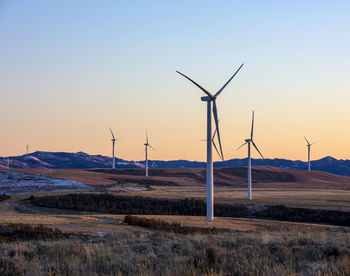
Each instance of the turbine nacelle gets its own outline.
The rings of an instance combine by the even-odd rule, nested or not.
[[[201,101],[206,101],[204,102],[213,101],[213,100],[211,97],[207,96],[203,96],[202,98],[201,96]]]

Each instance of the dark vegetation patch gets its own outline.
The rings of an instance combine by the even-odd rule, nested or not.
[[[169,223],[163,220],[150,218],[152,219],[144,218],[130,215],[126,215],[124,219],[124,223],[126,223],[130,225],[134,225],[148,228],[162,231],[166,232],[182,234],[218,234],[220,230],[214,227],[212,228],[190,227],[188,226],[183,226],[182,227],[180,223],[172,222],[174,223]]]
[[[18,223],[20,224],[14,224],[0,225],[0,243],[18,241],[41,240],[56,240],[65,238],[69,237],[69,235],[61,232],[59,229],[55,229],[47,227],[42,225],[34,226],[28,224],[24,224]]]
[[[168,177],[183,178],[183,177],[195,180],[202,183],[205,182],[206,172],[204,168],[187,169],[151,168],[149,171],[149,176]],[[297,177],[291,173],[284,171],[272,170],[260,166],[252,168],[252,176],[253,182],[296,182],[300,180]],[[213,168],[216,176],[215,184],[220,185],[227,185],[235,181],[245,181],[247,178],[247,167],[229,167],[225,168]],[[114,175],[121,175],[144,176],[144,169],[131,168],[129,169],[92,169],[89,171],[106,173]],[[155,180],[150,179],[150,180],[154,186]]]
[[[8,195],[4,194],[0,194],[0,201],[3,201],[12,198]]]
[[[140,179],[130,178],[124,178],[120,179],[113,177],[112,177],[108,179],[115,181],[119,184],[123,184],[132,182],[136,183],[140,185],[147,186],[153,185],[154,186],[179,186],[177,182],[176,184],[176,181],[166,180],[159,179],[145,178]]]
[[[30,201],[32,204],[43,207],[78,210],[82,211],[99,212],[117,214],[171,215],[200,216],[205,216],[206,212],[206,204],[204,200],[191,198],[181,199],[168,199],[141,197],[117,196],[106,194],[84,194],[74,194],[38,197],[31,196]],[[340,226],[350,226],[350,212],[346,212],[333,210],[327,210],[289,207],[282,205],[251,205],[215,203],[215,216],[220,217],[232,217],[255,218],[271,219],[285,221],[315,223],[328,224]]]

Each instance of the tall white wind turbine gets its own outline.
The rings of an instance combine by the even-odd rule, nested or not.
[[[306,139],[307,145],[306,145],[308,149],[308,171],[311,171],[311,165],[310,154],[311,146],[315,144],[317,142],[311,143],[313,144],[309,143],[309,142],[305,136],[304,137],[305,141]]]
[[[213,178],[213,171],[212,148],[212,144],[213,140],[212,133],[212,108],[213,112],[216,129],[215,134],[217,133],[217,137],[219,145],[220,151],[219,155],[222,160],[224,160],[221,144],[220,132],[219,129],[217,109],[216,103],[216,99],[220,94],[223,90],[235,76],[243,66],[243,63],[227,82],[223,86],[220,90],[217,91],[214,95],[209,92],[197,83],[185,75],[178,71],[175,71],[190,81],[205,93],[208,96],[201,97],[201,101],[207,102],[207,157],[206,180],[207,202],[207,220],[212,221],[214,218],[214,200],[213,195],[214,191]]]
[[[248,200],[251,200],[252,198],[252,185],[251,166],[251,144],[253,145],[262,158],[264,158],[263,156],[254,142],[253,138],[254,124],[254,112],[253,110],[252,117],[252,121],[251,134],[250,138],[244,140],[246,142],[236,149],[238,150],[245,145],[248,144]]]
[[[145,146],[145,176],[148,176],[148,147],[149,147],[154,150],[156,150],[149,144],[147,131],[146,129],[146,143],[144,144]]]
[[[111,142],[112,140],[112,153],[113,159],[112,164],[112,168],[115,169],[115,144],[116,140],[119,140],[117,139],[116,139],[113,132],[111,128],[110,127],[110,131],[112,136]]]

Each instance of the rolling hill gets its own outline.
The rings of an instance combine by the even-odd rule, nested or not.
[[[15,168],[34,168],[57,169],[69,169],[67,168],[78,169],[109,168],[112,166],[112,158],[100,155],[90,155],[83,152],[72,153],[60,152],[50,152],[38,151],[27,155],[9,157],[10,163],[10,167]],[[319,160],[311,161],[312,170],[327,172],[340,175],[350,176],[350,160],[339,160],[329,156]],[[275,159],[252,159],[253,166],[270,166],[287,169],[300,170],[306,170],[308,163],[299,160]],[[205,162],[182,160],[165,161],[157,160],[150,160],[149,163],[150,168],[205,168]],[[233,159],[220,162],[215,162],[214,166],[218,168],[235,167],[241,167],[246,166],[247,159]],[[143,167],[144,161],[129,161],[116,158],[116,168],[139,168]],[[8,161],[7,157],[0,157],[0,166],[7,166]]]
[[[70,180],[101,188],[105,187],[109,188],[136,185],[135,187],[162,186],[205,187],[206,172],[204,168],[153,168],[149,170],[149,177],[144,177],[144,170],[140,168],[125,168],[123,169],[90,169],[86,170],[76,169],[10,169],[13,171],[30,174],[34,174],[53,178]],[[253,184],[255,188],[276,188],[319,189],[350,189],[350,177],[331,174],[326,172],[313,171],[309,172],[297,170],[292,170],[279,168],[268,166],[255,166],[252,170]],[[247,184],[247,167],[228,167],[226,168],[214,168],[214,180],[215,186],[219,187],[245,188]]]

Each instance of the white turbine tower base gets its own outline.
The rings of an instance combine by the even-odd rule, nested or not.
[[[119,140],[117,139],[116,139],[113,132],[111,128],[110,127],[110,131],[112,136],[111,142],[112,140],[112,168],[115,169],[115,144],[116,140]]]
[[[148,147],[149,147],[154,150],[156,150],[149,144],[147,131],[146,129],[146,143],[144,144],[145,146],[145,176],[148,177]]]
[[[247,144],[248,146],[248,178],[247,176],[248,182],[248,200],[252,200],[252,182],[251,163],[251,144],[253,144],[254,148],[255,148],[262,158],[264,158],[263,156],[256,145],[253,140],[254,124],[254,112],[253,110],[252,117],[252,121],[251,134],[250,139],[245,139],[245,143],[244,143],[239,147],[236,149],[238,150],[242,147]]]
[[[205,93],[207,96],[201,98],[202,101],[207,102],[207,155],[206,178],[207,206],[207,212],[206,216],[208,221],[214,220],[214,190],[213,171],[212,148],[213,143],[220,158],[224,160],[222,148],[221,144],[221,140],[218,121],[218,116],[217,112],[216,99],[223,90],[239,71],[242,68],[243,64],[242,64],[231,77],[216,94],[213,95],[197,83],[185,75],[178,71],[175,71],[190,81]],[[212,116],[213,111],[215,125],[216,127],[214,136],[212,136],[212,122],[211,124]],[[214,139],[216,132],[219,145],[220,153],[214,143]]]
[[[206,178],[207,202],[207,220],[213,220],[214,218],[214,198],[213,200],[214,194],[213,171],[212,150],[212,119],[211,121],[212,116],[211,112],[212,108],[211,105],[211,101],[209,97],[202,97],[201,100],[207,102],[207,157]]]
[[[304,136],[305,141],[306,139],[307,145],[306,145],[308,149],[308,171],[311,171],[311,146],[315,144],[316,143],[318,142],[316,142],[312,143],[312,144],[308,141],[306,137]]]

